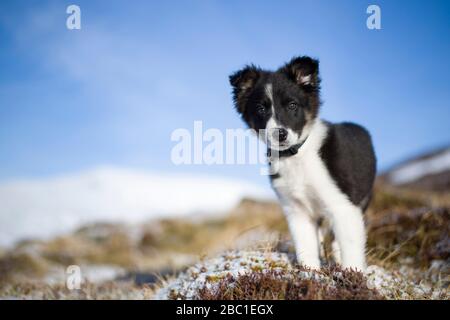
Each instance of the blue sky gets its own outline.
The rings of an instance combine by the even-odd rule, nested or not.
[[[170,134],[176,128],[193,129],[193,120],[203,120],[205,128],[241,128],[243,124],[232,107],[228,75],[249,62],[265,68],[276,68],[293,56],[306,54],[319,58],[323,84],[321,117],[331,121],[355,121],[371,130],[381,170],[409,155],[450,143],[449,121],[450,117],[450,2],[443,1],[204,1],[0,1],[0,180],[29,177],[39,177],[77,171],[103,165],[110,165],[168,172],[199,172],[218,175],[234,176],[265,183],[257,166],[174,166],[170,160],[171,143]],[[369,4],[379,4],[382,15],[382,30],[367,30],[366,25],[366,9]],[[82,30],[66,29],[66,7],[71,4],[80,5],[82,15]]]

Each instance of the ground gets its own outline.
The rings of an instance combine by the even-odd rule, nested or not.
[[[419,192],[377,184],[373,201],[365,217],[368,234],[367,252],[369,268],[366,274],[350,270],[341,270],[328,256],[324,257],[324,268],[316,273],[296,264],[294,251],[283,215],[277,203],[245,199],[230,213],[213,218],[172,219],[156,220],[137,225],[111,224],[97,224],[85,226],[70,234],[47,240],[29,240],[20,242],[12,248],[0,250],[0,298],[9,299],[256,299],[448,299],[450,256],[450,194],[446,192]],[[69,290],[66,285],[68,265],[78,265],[82,273],[81,289]]]

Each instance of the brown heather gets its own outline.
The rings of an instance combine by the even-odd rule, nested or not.
[[[374,289],[368,288],[365,277],[359,272],[348,270],[343,270],[336,267],[333,268],[323,269],[319,272],[335,281],[333,285],[324,281],[308,279],[303,278],[299,272],[305,272],[303,268],[292,270],[283,270],[255,271],[237,278],[229,276],[219,281],[218,286],[213,289],[205,287],[199,290],[198,298],[201,300],[315,300],[319,299],[332,300],[380,300],[384,297]]]

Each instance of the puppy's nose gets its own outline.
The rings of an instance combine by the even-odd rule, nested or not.
[[[278,140],[280,142],[286,141],[288,133],[286,129],[280,128],[278,128],[274,130],[272,134],[275,140]]]

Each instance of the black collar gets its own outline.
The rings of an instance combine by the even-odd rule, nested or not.
[[[273,150],[269,148],[268,148],[267,152],[267,156],[270,157],[271,157],[272,154],[278,154],[279,159],[280,158],[285,157],[289,157],[294,155],[298,153],[299,148],[304,144],[307,139],[304,140],[304,141],[298,144],[294,145],[289,148],[285,150]]]

